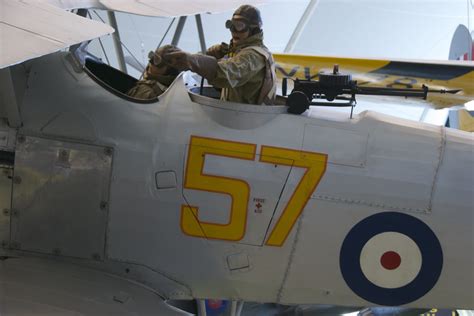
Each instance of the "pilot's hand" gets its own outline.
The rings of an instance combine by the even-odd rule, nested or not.
[[[169,53],[165,54],[163,57],[167,64],[176,69],[179,71],[189,70],[191,69],[190,62],[191,54],[187,53],[183,51],[179,50],[180,51],[176,51]]]
[[[222,42],[221,44],[217,44],[212,46],[207,49],[206,54],[207,55],[212,56],[218,59],[220,59],[224,57],[229,51],[229,45],[226,43]]]

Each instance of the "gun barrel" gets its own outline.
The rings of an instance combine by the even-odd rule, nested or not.
[[[355,94],[366,95],[377,95],[394,96],[415,97],[419,97],[425,99],[428,92],[431,92],[427,89],[394,88],[372,87],[355,87]]]

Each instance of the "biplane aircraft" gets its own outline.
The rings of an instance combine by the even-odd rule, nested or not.
[[[130,98],[124,92],[137,80],[89,55],[80,55],[89,40],[113,32],[111,27],[73,14],[63,9],[91,8],[169,16],[233,10],[241,1],[88,1],[1,1],[0,100],[0,210],[0,315],[37,314],[81,314],[206,315],[207,299],[230,301],[230,315],[239,315],[244,302],[260,302],[290,305],[307,304],[340,307],[340,311],[373,306],[399,306],[409,309],[451,308],[474,309],[474,261],[473,220],[474,176],[473,133],[367,111],[350,116],[327,107],[312,106],[301,115],[290,114],[283,95],[281,105],[263,106],[225,102],[216,97],[212,87],[193,86],[191,73],[182,73],[160,98],[146,101]],[[275,54],[283,76],[317,80],[318,69],[331,68],[335,63],[357,76],[361,86],[371,77],[383,85],[411,85],[423,83],[431,90],[450,90],[435,100],[445,105],[473,99],[474,65],[467,63],[444,64],[355,60],[336,60]],[[187,301],[197,304],[191,309],[183,307]]]

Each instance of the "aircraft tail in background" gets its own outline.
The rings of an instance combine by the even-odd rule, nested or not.
[[[474,118],[470,113],[470,112],[465,109],[462,109],[458,111],[458,115],[459,129],[470,132],[474,132]]]
[[[459,108],[457,109],[451,109],[449,112],[449,127],[469,132],[474,132],[474,119],[473,112],[465,108]]]
[[[449,56],[449,60],[473,60],[474,53],[473,36],[465,25],[461,24],[456,28],[453,36],[450,48]]]

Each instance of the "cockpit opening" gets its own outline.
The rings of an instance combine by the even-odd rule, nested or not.
[[[135,86],[138,81],[137,79],[119,70],[104,63],[99,59],[88,55],[85,60],[84,70],[94,81],[107,90],[119,97],[132,102],[141,103],[153,103],[158,102],[158,98],[148,99],[141,99],[130,97],[127,93],[131,88]]]
[[[121,98],[131,102],[148,104],[158,102],[159,98],[154,95],[157,95],[149,92],[157,92],[148,90],[157,88],[153,85],[149,84],[150,80],[143,78],[138,79],[102,61],[102,59],[87,51],[90,43],[83,43],[79,49],[73,52],[77,59],[82,61],[84,71],[98,84],[103,88]],[[191,101],[196,102],[192,95],[199,95],[201,100],[208,98],[209,102],[214,102],[221,99],[221,90],[209,85],[205,79],[203,84],[200,76],[194,73],[188,72],[184,74],[186,88],[190,94]],[[286,105],[286,97],[282,97],[281,95],[277,95],[273,105]],[[167,84],[159,85],[160,91],[159,95],[166,90],[173,80],[168,80]],[[137,89],[141,89],[140,93],[131,93],[133,88]],[[141,94],[142,98],[136,97]],[[172,76],[161,76],[167,78]],[[257,108],[261,105],[255,105]]]

